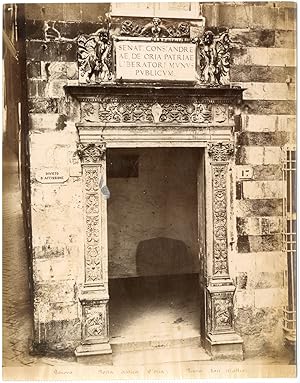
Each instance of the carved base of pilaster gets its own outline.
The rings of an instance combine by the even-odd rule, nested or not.
[[[85,344],[79,345],[75,351],[75,355],[78,362],[88,364],[107,364],[112,365],[112,351],[111,347],[109,343],[103,343],[99,344]]]
[[[213,335],[209,334],[206,339],[205,346],[206,350],[211,354],[213,360],[222,359],[243,360],[243,341],[241,337],[235,333],[229,334],[221,334]]]
[[[243,339],[235,332],[234,325],[233,297],[235,291],[235,287],[229,277],[226,278],[212,279],[207,289],[207,322],[208,326],[207,331],[207,335],[205,341],[205,348],[211,355],[213,359],[228,359],[243,360]]]

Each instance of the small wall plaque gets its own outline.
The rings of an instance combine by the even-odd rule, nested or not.
[[[45,168],[38,170],[36,173],[36,177],[35,177],[38,182],[43,183],[53,184],[62,183],[68,180],[69,176],[69,172],[67,168],[62,169],[56,168]]]

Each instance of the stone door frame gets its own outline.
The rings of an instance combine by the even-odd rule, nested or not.
[[[205,190],[206,208],[206,249],[200,273],[200,289],[203,305],[201,324],[201,339],[204,346],[211,354],[213,358],[232,358],[241,359],[243,355],[241,338],[234,330],[233,296],[235,291],[235,286],[229,274],[228,254],[230,242],[229,233],[232,222],[233,203],[232,192],[233,185],[232,168],[234,161],[234,133],[236,125],[235,111],[242,99],[242,90],[233,88],[209,89],[184,87],[178,88],[170,87],[150,88],[106,85],[108,86],[88,86],[68,87],[69,94],[80,102],[80,122],[76,124],[79,138],[77,152],[82,163],[83,197],[83,217],[85,229],[84,259],[85,271],[85,278],[80,298],[82,309],[82,344],[75,350],[76,358],[110,354],[108,308],[109,297],[108,290],[107,205],[103,188],[106,183],[106,148],[154,147],[194,147],[204,148],[206,186]]]

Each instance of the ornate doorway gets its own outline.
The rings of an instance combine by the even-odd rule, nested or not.
[[[201,261],[200,278],[200,293],[203,306],[201,321],[201,339],[206,349],[211,353],[213,358],[226,357],[242,358],[242,339],[235,333],[234,324],[233,298],[235,287],[229,273],[229,258],[231,253],[233,205],[233,184],[235,109],[242,98],[242,90],[225,87],[216,89],[212,88],[123,86],[107,85],[101,87],[84,86],[68,88],[69,93],[80,102],[81,119],[77,126],[79,136],[78,151],[82,164],[83,178],[85,237],[84,257],[85,279],[80,299],[82,307],[82,345],[77,348],[76,353],[77,357],[110,353],[108,314],[108,257],[107,234],[107,201],[105,196],[106,174],[106,148],[181,147],[203,148],[202,166],[205,172],[205,198],[200,198],[205,204],[198,203],[198,210],[205,214],[205,236],[201,242],[206,244],[199,251],[203,256]]]

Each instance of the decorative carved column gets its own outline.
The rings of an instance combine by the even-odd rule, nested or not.
[[[228,256],[228,216],[229,184],[228,169],[230,157],[234,151],[232,143],[213,143],[208,145],[208,154],[210,158],[212,187],[212,226],[213,230],[212,241],[212,269],[208,284],[206,298],[206,322],[207,326],[206,335],[207,346],[213,357],[214,358],[232,358],[243,359],[242,342],[241,337],[235,333],[234,327],[233,298],[235,287],[229,275]]]
[[[96,144],[85,144],[79,143],[77,152],[81,160],[83,173],[84,223],[85,236],[84,251],[84,283],[82,292],[80,296],[80,300],[82,308],[82,344],[76,349],[75,354],[78,357],[87,357],[108,354],[112,353],[109,341],[108,316],[108,261],[107,238],[107,213],[106,198],[101,192],[101,185],[105,184],[106,180],[106,160],[105,156],[106,148],[104,143]]]

